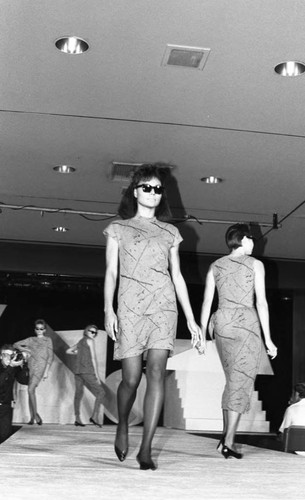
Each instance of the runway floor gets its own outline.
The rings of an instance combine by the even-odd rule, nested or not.
[[[106,425],[101,430],[91,425],[81,428],[70,425],[55,425],[45,424],[40,427],[25,425],[0,446],[0,489],[1,499],[10,500],[50,500],[89,500],[93,499],[122,500],[150,500],[247,499],[303,499],[305,484],[305,458],[293,454],[242,444],[241,450],[245,457],[241,460],[232,459],[226,460],[215,449],[217,442],[215,438],[162,427],[158,428],[155,436],[153,457],[159,468],[155,471],[140,471],[135,459],[138,449],[142,427],[130,427],[130,450],[126,462],[120,463],[112,450],[116,426]]]

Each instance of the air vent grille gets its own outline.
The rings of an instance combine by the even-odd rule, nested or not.
[[[182,67],[192,69],[202,70],[205,65],[211,49],[209,48],[192,47],[167,44],[167,45],[162,61],[162,65],[166,66],[177,67]]]

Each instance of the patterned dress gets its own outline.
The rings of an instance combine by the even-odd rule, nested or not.
[[[113,221],[105,230],[104,234],[113,237],[119,244],[119,273],[120,277],[118,295],[118,334],[114,349],[114,359],[121,359],[140,355],[149,349],[168,349],[172,354],[177,324],[177,308],[175,291],[169,272],[169,249],[181,242],[182,238],[177,228],[171,224],[160,221],[156,218],[145,218],[138,215],[130,219]]]
[[[219,259],[212,264],[213,273],[218,293],[218,310],[212,315],[209,327],[210,333],[214,330],[217,348],[226,377],[226,383],[222,398],[222,408],[240,413],[249,412],[251,396],[254,388],[254,383],[259,367],[262,347],[262,343],[259,319],[254,304],[254,258],[246,255],[235,257],[229,255]]]
[[[15,347],[21,350],[24,348],[29,350],[31,354],[28,361],[29,373],[29,385],[35,382],[37,385],[43,377],[47,365],[51,365],[53,358],[53,347],[52,342],[50,337],[43,336],[39,337],[33,336],[20,341],[14,343],[14,347]]]

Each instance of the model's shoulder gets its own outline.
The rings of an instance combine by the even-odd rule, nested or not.
[[[223,256],[217,259],[210,265],[215,266],[221,265],[225,263],[229,260],[229,255],[224,255],[226,256]]]

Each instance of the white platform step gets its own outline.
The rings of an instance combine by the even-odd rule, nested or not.
[[[164,409],[164,426],[169,427],[195,431],[222,431],[222,424],[221,398],[225,382],[225,378],[214,342],[208,342],[207,353],[203,356],[199,356],[197,352],[190,348],[189,341],[178,340],[177,354],[169,360],[167,366],[168,370],[166,380],[166,393]],[[262,408],[262,403],[258,398],[258,393],[254,390],[251,401],[250,411],[242,416],[238,428],[239,432],[269,432],[269,424],[266,420],[266,413]],[[267,355],[265,355],[261,367],[260,373],[273,374]]]

